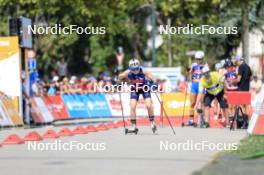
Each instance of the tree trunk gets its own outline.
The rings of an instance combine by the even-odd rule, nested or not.
[[[249,23],[248,6],[248,0],[245,0],[242,6],[242,49],[243,57],[248,64],[249,61]]]
[[[168,37],[168,67],[172,67],[172,54],[171,43],[172,45],[171,38],[171,34],[169,34]],[[170,26],[171,26],[171,20],[170,16],[167,20],[167,25]]]

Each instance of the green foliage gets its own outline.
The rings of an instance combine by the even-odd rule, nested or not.
[[[118,46],[123,46],[126,55],[125,59],[126,61],[133,56],[139,57],[143,61],[151,61],[151,54],[145,55],[144,51],[146,47],[147,40],[151,36],[146,30],[145,23],[146,17],[150,15],[150,1],[146,0],[129,1],[127,0],[77,0],[73,1],[69,0],[0,0],[0,35],[4,36],[8,34],[8,17],[14,17],[23,16],[31,18],[34,24],[44,24],[50,26],[61,23],[64,27],[73,24],[84,27],[87,26],[102,26],[106,27],[106,35],[80,35],[76,34],[68,35],[34,35],[34,48],[37,52],[37,57],[40,71],[47,75],[54,67],[54,63],[63,56],[69,63],[70,73],[75,74],[93,73],[95,74],[108,69],[113,70],[116,66],[115,53]],[[169,18],[172,26],[184,26],[187,24],[193,24],[197,26],[204,24],[216,26],[238,26],[239,31],[241,31],[241,10],[244,0],[199,0],[195,1],[171,0],[156,0],[157,26],[161,24],[166,24]],[[208,62],[212,64],[223,58],[230,56],[234,48],[238,46],[241,40],[241,32],[237,35],[171,35],[170,44],[168,36],[163,36],[164,43],[157,51],[158,66],[169,66],[168,55],[172,54],[172,66],[184,65],[184,67],[188,67],[190,57],[186,57],[186,52],[190,50],[205,50]],[[264,3],[260,0],[249,2],[250,12],[250,28],[262,28],[264,21],[263,16],[263,9]]]

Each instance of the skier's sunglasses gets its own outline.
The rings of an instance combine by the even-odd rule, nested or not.
[[[129,69],[133,72],[136,72],[140,70],[140,68],[138,67],[132,67]]]

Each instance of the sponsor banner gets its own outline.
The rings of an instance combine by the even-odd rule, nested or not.
[[[185,116],[187,116],[189,115],[190,105],[190,96],[191,95],[187,94],[185,107],[184,109],[185,97],[185,93],[165,93],[161,95],[161,98],[163,102],[164,109],[166,112],[168,116],[182,116],[183,114],[183,110],[185,110],[184,113]]]
[[[10,118],[9,117],[4,105],[2,102],[2,100],[0,100],[0,126],[12,126],[13,124]]]
[[[61,96],[44,96],[46,97],[42,97],[42,99],[47,107],[47,108],[50,112],[52,115],[54,119],[54,120],[67,119],[69,118],[69,116],[67,112],[66,108],[62,100]]]
[[[51,122],[55,120],[65,119],[72,118],[83,118],[106,117],[120,117],[122,116],[120,96],[118,93],[111,94],[95,93],[96,94],[74,95],[69,95],[69,94],[61,96],[49,96],[40,98],[40,97],[31,98],[32,109],[31,110],[32,116],[35,122],[40,123],[44,123]],[[159,116],[161,111],[161,106],[160,101],[163,101],[164,108],[169,116],[177,116],[182,115],[184,103],[184,93],[167,93],[162,95],[158,94],[158,98],[153,92],[151,96],[153,102],[154,114],[155,116]],[[130,116],[130,93],[121,93],[124,116]],[[137,105],[136,112],[138,116],[148,116],[147,109],[144,100],[141,95]],[[186,107],[190,104],[188,95],[186,99]],[[184,115],[188,115],[189,112],[187,107]]]
[[[85,99],[84,95],[63,95],[62,97],[63,101],[66,106],[66,108],[70,116],[70,118],[86,118],[91,116],[87,106],[85,102],[86,97]]]
[[[121,109],[120,95],[116,93],[114,94],[106,94],[106,98],[110,109],[111,111],[112,116],[117,117],[118,117],[122,116]],[[124,116],[130,116],[130,93],[122,93],[121,95],[123,108]],[[148,116],[148,114],[144,100],[142,96],[140,96],[140,98],[138,102],[136,112],[138,117],[139,116]],[[159,102],[155,94],[153,93],[152,92],[151,97],[153,101],[154,115],[159,116],[160,114],[160,109],[161,107]]]
[[[51,114],[47,108],[45,104],[41,98],[42,97],[35,97],[34,99],[37,105],[40,110],[42,115],[45,122],[46,123],[52,122],[54,120]]]
[[[106,95],[106,100],[108,104],[111,114],[111,116],[115,117],[119,117],[122,116],[121,110],[121,106],[120,95],[116,93],[112,94],[106,94],[105,97]]]
[[[19,96],[20,96],[21,88],[20,64],[19,58],[19,54],[18,37],[0,37],[0,82],[1,86],[0,87],[0,91],[7,95],[12,97]]]
[[[34,122],[39,123],[45,123],[44,116],[43,118],[42,112],[39,108],[36,102],[35,103],[35,99],[33,97],[31,98],[30,99],[30,103],[31,105],[30,110],[32,118],[34,121]]]
[[[88,108],[90,115],[90,117],[111,117],[111,112],[109,108],[109,106],[106,100],[105,94],[99,93],[95,93],[93,94],[89,94],[81,96],[84,97],[85,100],[84,100]]]
[[[8,99],[3,99],[2,102],[7,112],[9,117],[12,121],[13,124],[16,125],[23,125],[23,122],[22,117],[21,117],[16,109],[15,105],[14,104],[16,100]]]

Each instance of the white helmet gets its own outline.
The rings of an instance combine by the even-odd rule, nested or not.
[[[210,70],[208,66],[206,66],[202,68],[202,73],[204,74],[210,72]]]
[[[129,69],[133,71],[138,70],[140,68],[140,64],[139,60],[133,58],[133,60],[132,58],[129,62]]]
[[[224,67],[224,66],[226,62],[226,60],[224,59],[220,61],[221,66]]]
[[[222,68],[223,67],[221,63],[216,63],[215,65],[215,69],[218,70]]]
[[[204,57],[204,52],[202,51],[196,51],[195,55],[195,59],[203,59]]]

